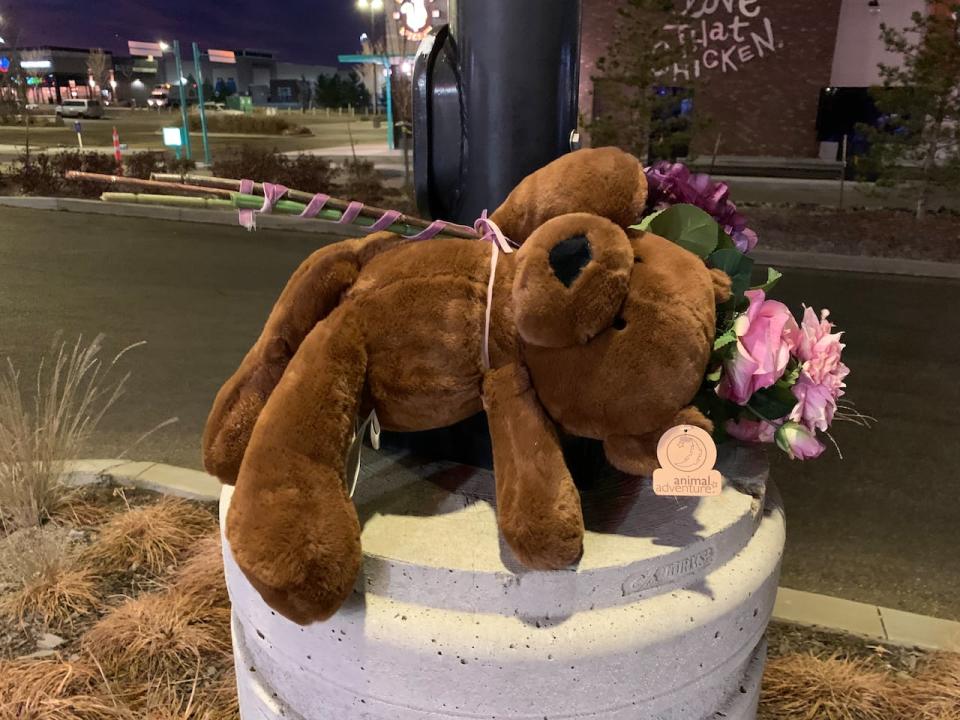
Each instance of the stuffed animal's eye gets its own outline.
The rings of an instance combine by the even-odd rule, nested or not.
[[[634,262],[635,264],[639,263],[643,263],[643,259],[641,257],[637,256],[634,257]]]
[[[622,316],[617,316],[612,323],[612,327],[617,330],[624,330],[627,324]]]

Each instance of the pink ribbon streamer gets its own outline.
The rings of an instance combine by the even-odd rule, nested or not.
[[[240,210],[239,217],[240,224],[248,230],[254,230],[256,226],[256,214],[270,214],[277,202],[288,192],[288,188],[279,184],[263,183],[264,201],[259,211],[248,209]],[[239,190],[241,194],[252,194],[255,185],[253,181],[245,179],[240,182]]]
[[[484,371],[490,369],[489,341],[493,304],[493,295],[498,261],[500,253],[512,254],[519,245],[508,239],[495,222],[488,218],[487,210],[484,210],[474,226],[475,231],[481,235],[481,240],[491,242],[492,248],[490,270],[486,298],[484,334],[482,340],[482,359]]]

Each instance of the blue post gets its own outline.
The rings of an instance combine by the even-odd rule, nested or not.
[[[205,164],[209,167],[212,163],[209,142],[205,112],[203,88],[203,78],[200,53],[198,44],[195,41],[192,45],[195,70],[195,74],[198,90],[199,113],[201,125],[203,147],[204,151]]]
[[[388,148],[391,150],[395,149],[395,130],[393,117],[392,96],[392,68],[389,57],[383,55],[383,66],[386,74],[385,85],[386,119],[388,138]]]
[[[186,92],[183,81],[183,74],[181,61],[179,41],[173,40],[173,47],[179,92],[182,123],[184,131],[184,139],[185,155],[188,160],[192,159],[192,153],[189,132],[188,112]]]

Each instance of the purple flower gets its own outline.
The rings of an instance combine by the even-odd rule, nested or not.
[[[748,253],[756,246],[758,239],[757,234],[747,226],[746,218],[737,211],[736,207],[729,199],[729,189],[725,182],[715,182],[706,174],[692,174],[685,164],[661,161],[644,170],[648,181],[650,200],[656,208],[682,203],[691,204],[703,210],[712,216],[731,237],[737,249],[744,253]]]

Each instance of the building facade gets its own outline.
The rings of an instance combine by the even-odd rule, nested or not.
[[[822,148],[823,133],[818,131],[818,123],[825,123],[822,97],[827,88],[861,88],[865,97],[867,87],[878,82],[877,63],[897,61],[885,52],[879,37],[881,22],[898,28],[910,24],[910,13],[923,8],[923,0],[678,0],[684,10],[684,21],[669,30],[668,41],[683,46],[686,61],[674,64],[661,76],[664,86],[684,86],[696,80],[693,100],[696,112],[708,121],[694,137],[691,150],[694,154],[715,151],[723,155],[799,158],[829,157],[836,147]],[[617,8],[623,0],[583,0],[580,111],[588,125],[603,98],[598,96],[604,84],[596,63],[607,51],[618,17]]]

